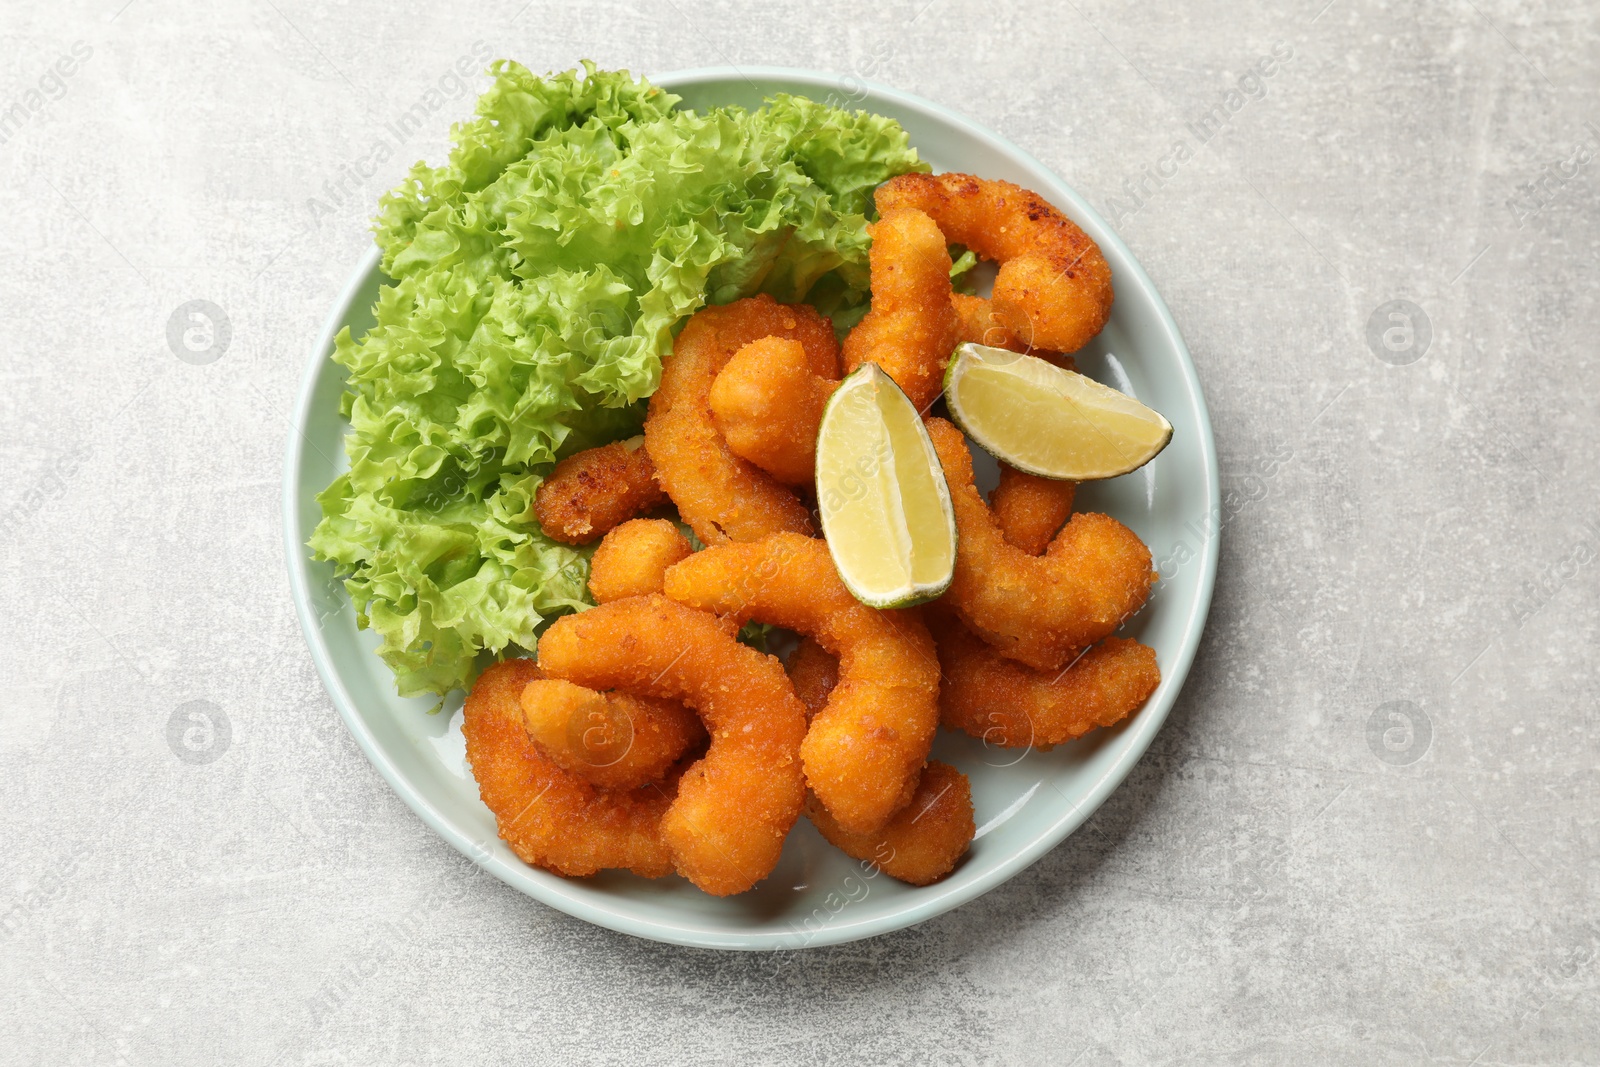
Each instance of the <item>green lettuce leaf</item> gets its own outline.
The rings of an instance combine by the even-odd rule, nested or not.
[[[528,649],[552,615],[585,608],[589,551],[546,539],[531,514],[534,493],[556,458],[638,432],[676,326],[697,308],[765,291],[788,302],[811,300],[843,330],[867,309],[867,224],[873,188],[894,174],[926,169],[894,121],[790,96],[776,96],[759,109],[679,110],[677,97],[625,73],[585,68],[542,77],[502,59],[473,119],[453,127],[450,158],[439,168],[418,163],[400,186],[382,197],[373,227],[388,279],[375,308],[376,325],[362,336],[339,335],[333,359],[347,369],[348,469],[318,497],[324,513],[309,545],[343,577],[362,626],[375,629],[401,695],[443,694],[469,685],[486,658],[512,648]]]

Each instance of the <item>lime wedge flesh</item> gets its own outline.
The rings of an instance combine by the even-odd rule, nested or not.
[[[1082,375],[1056,367],[1044,359],[971,343],[959,344],[945,374],[945,395],[951,414],[964,431],[986,451],[1019,470],[1047,478],[1080,481],[1109,478],[1137,469],[1159,454],[1172,437],[1172,426],[1163,416],[1129,396]]]
[[[956,529],[947,484],[931,441],[916,408],[887,374],[870,362],[860,367],[843,381],[826,405],[817,440],[816,480],[819,511],[826,540],[840,576],[853,595],[870,606],[884,608],[908,606],[938,597],[951,582],[956,551]]]

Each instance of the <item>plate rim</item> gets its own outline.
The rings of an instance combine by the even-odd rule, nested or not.
[[[370,245],[343,288],[316,339],[300,379],[285,453],[282,512],[286,564],[297,618],[320,679],[363,754],[395,792],[429,828],[487,872],[531,898],[580,919],[625,934],[683,946],[726,950],[775,951],[825,947],[908,928],[976,899],[1025,870],[1071,835],[1120,785],[1149,748],[1182,691],[1202,640],[1215,587],[1221,538],[1221,527],[1215,528],[1199,555],[1200,573],[1194,604],[1182,622],[1182,638],[1174,660],[1163,673],[1163,688],[1133,721],[1131,735],[1117,759],[1088,787],[1085,796],[1027,844],[969,883],[924,886],[911,904],[891,915],[836,921],[796,946],[789,932],[756,931],[725,934],[653,918],[641,918],[600,906],[563,889],[559,875],[552,884],[529,876],[539,872],[518,860],[513,864],[491,852],[456,825],[400,772],[368,729],[332,659],[311,604],[310,556],[299,537],[302,518],[298,474],[308,441],[305,435],[319,378],[357,298],[381,260],[379,248]],[[1160,326],[1177,353],[1199,433],[1208,515],[1220,511],[1220,485],[1214,433],[1202,384],[1188,348],[1163,296],[1120,236],[1093,207],[1050,168],[1007,139],[949,107],[868,79],[796,68],[730,65],[673,71],[647,80],[669,91],[730,80],[783,82],[836,91],[847,77],[866,91],[942,124],[953,125],[1024,168],[1050,174],[1080,217],[1091,220],[1125,261],[1137,286],[1151,297]]]

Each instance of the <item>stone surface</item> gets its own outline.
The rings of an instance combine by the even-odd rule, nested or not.
[[[0,794],[8,815],[0,872],[0,1062],[26,1064],[752,1062],[1571,1064],[1600,1062],[1600,724],[1597,719],[1600,368],[1600,17],[1593,8],[1493,0],[1440,5],[1304,0],[1289,5],[927,2],[770,7],[529,3],[68,1],[0,14],[0,111],[21,104],[0,145],[0,414],[0,608],[9,697],[0,708]],[[806,66],[882,81],[962,110],[1042,158],[1111,218],[1172,305],[1209,392],[1225,482],[1249,500],[1227,528],[1210,629],[1184,695],[1148,757],[1083,830],[1010,884],[919,929],[799,957],[775,972],[762,958],[673,949],[602,931],[536,904],[480,873],[411,815],[350,741],[316,678],[291,611],[278,529],[281,458],[305,350],[367,241],[365,214],[415,157],[437,158],[471,98],[452,99],[375,168],[371,147],[389,123],[475,51],[561,68],[583,57],[644,72],[734,63]],[[190,300],[212,301],[232,326],[222,358],[199,365],[174,358],[168,321]],[[175,711],[200,699],[227,716],[212,763],[181,762],[166,738]],[[1408,300],[1411,333],[1384,315]]]

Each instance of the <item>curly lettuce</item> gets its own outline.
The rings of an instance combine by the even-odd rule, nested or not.
[[[309,543],[318,559],[332,561],[356,607],[359,625],[375,630],[400,695],[444,694],[470,685],[486,657],[532,646],[549,617],[587,606],[588,552],[546,539],[530,512],[535,491],[557,457],[637,432],[677,324],[705,303],[725,303],[763,290],[786,302],[809,300],[842,325],[859,317],[867,303],[867,224],[873,188],[895,174],[925,169],[899,124],[878,115],[838,110],[798,96],[776,96],[757,109],[680,110],[678,97],[625,73],[585,68],[539,78],[517,63],[501,60],[472,120],[454,126],[448,160],[440,167],[417,164],[402,184],[382,198],[374,229],[387,279],[375,306],[376,324],[360,337],[341,331],[333,358],[349,372],[343,402],[349,468],[318,497],[324,514]]]

